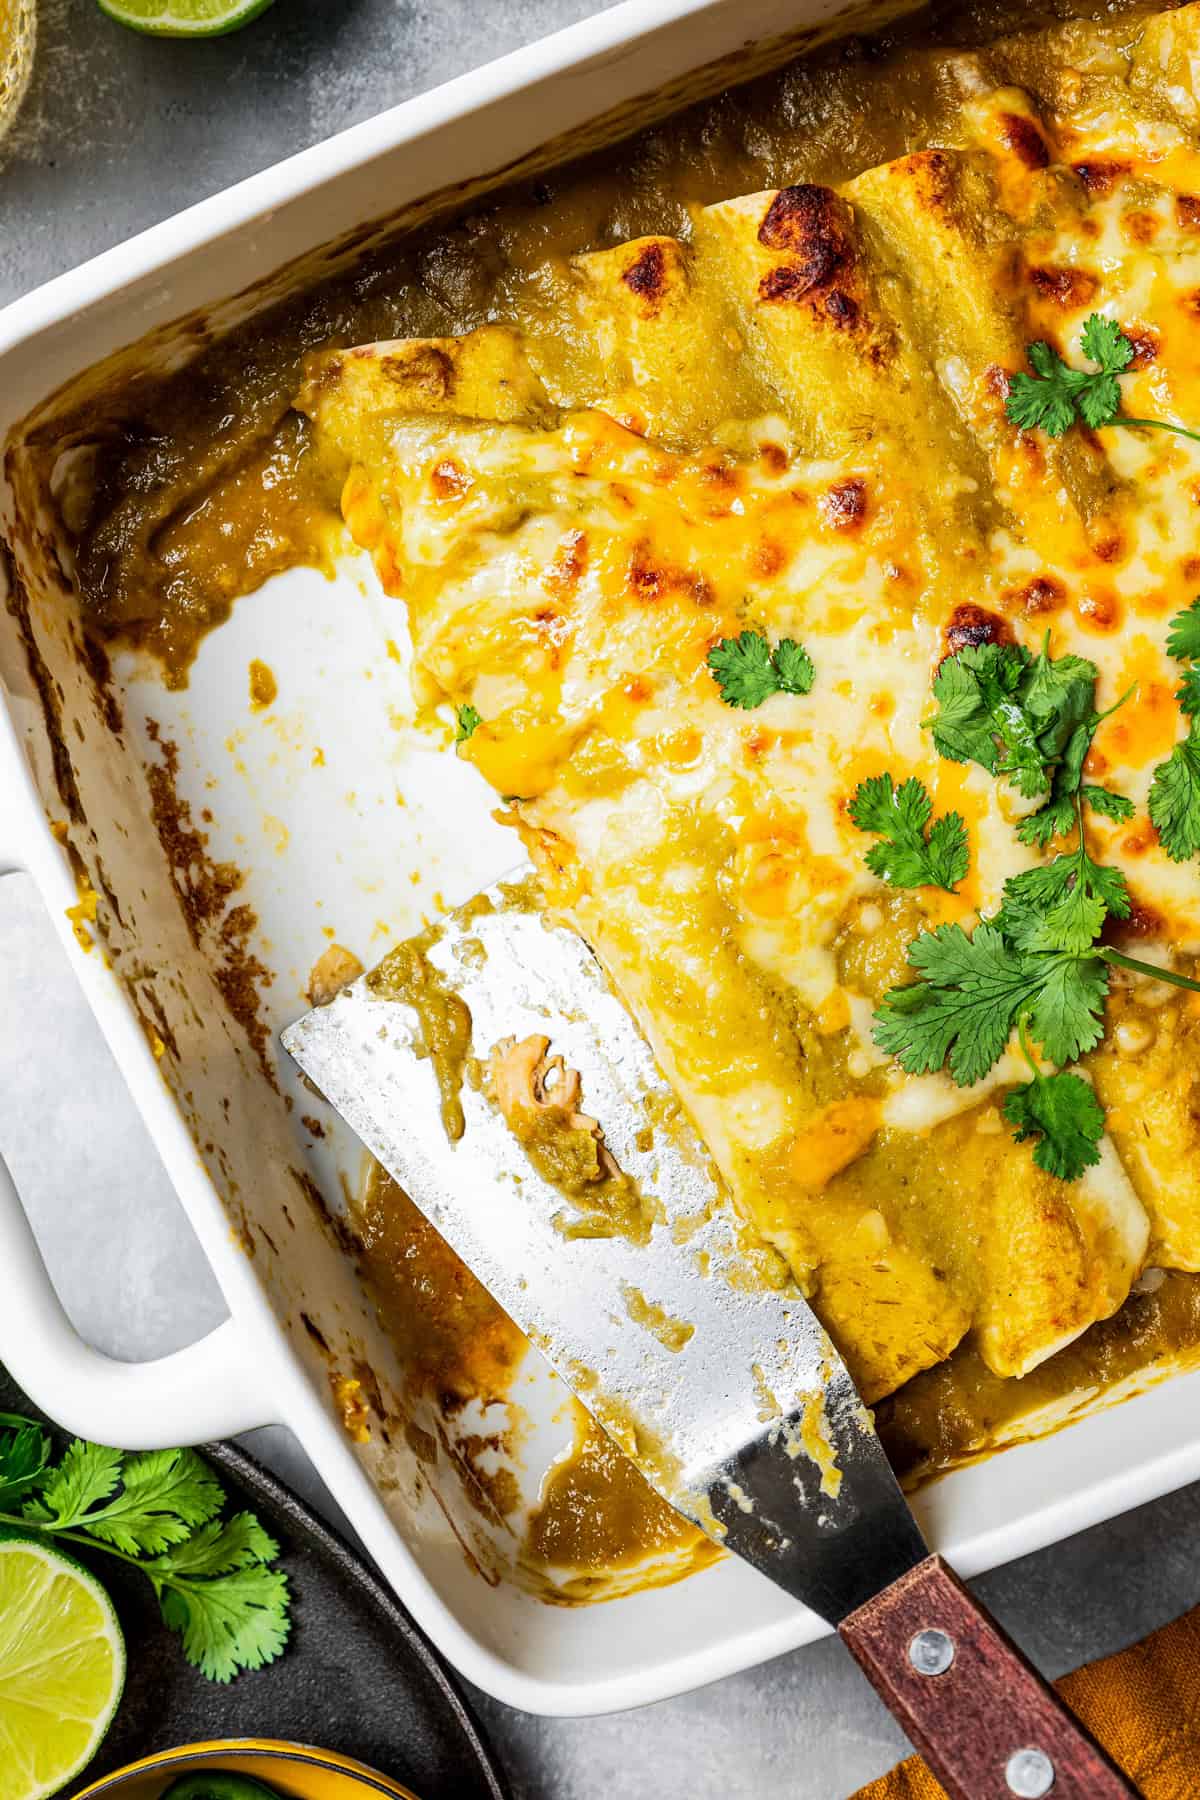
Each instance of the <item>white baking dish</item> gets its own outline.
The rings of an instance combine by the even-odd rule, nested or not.
[[[366,956],[383,949],[377,919],[403,933],[442,890],[451,901],[498,874],[512,855],[469,771],[388,722],[408,705],[402,672],[381,656],[384,600],[360,591],[361,568],[335,583],[295,570],[239,603],[231,622],[206,640],[186,694],[170,695],[135,665],[120,663],[126,729],[114,739],[76,651],[69,596],[48,537],[31,539],[40,503],[18,454],[5,465],[0,526],[20,552],[37,652],[61,712],[80,800],[69,834],[94,886],[107,882],[108,955],[79,947],[66,915],[79,894],[52,822],[64,818],[40,696],[11,611],[0,609],[0,870],[33,873],[223,1288],[232,1317],[205,1341],[151,1366],[116,1365],[81,1344],[62,1314],[12,1189],[0,1180],[0,1356],[33,1397],[70,1429],[133,1447],[202,1440],[274,1421],[291,1426],[415,1618],[463,1673],[508,1703],[544,1713],[589,1713],[656,1700],[811,1640],[825,1628],[744,1567],[728,1562],[685,1582],[582,1610],[548,1606],[499,1575],[484,1580],[469,1559],[499,1570],[505,1546],[446,1485],[435,1496],[404,1444],[352,1443],[339,1420],[328,1375],[367,1360],[387,1384],[391,1354],[336,1237],[305,1202],[291,1168],[335,1193],[338,1167],[353,1174],[353,1148],[335,1137],[315,1147],[299,1120],[311,1098],[289,1112],[214,987],[211,947],[188,936],[148,811],[149,718],[180,745],[180,790],[214,812],[212,853],[238,861],[259,921],[253,948],[274,974],[263,1017],[274,1028],[303,1008],[303,977],[324,944],[322,921]],[[497,170],[714,60],[743,55],[804,21],[785,0],[635,0],[399,108],[193,209],[16,303],[0,315],[0,438],[63,384],[136,339],[129,365],[185,355],[192,338],[175,323],[199,308],[219,328],[296,278],[274,272],[383,213]],[[1183,1376],[1049,1438],[955,1475],[922,1495],[918,1509],[929,1537],[966,1575],[1034,1549],[1200,1475],[1200,1376]],[[261,721],[246,714],[246,662],[267,655],[280,683],[280,705]],[[157,1062],[129,991],[179,1051]],[[532,1370],[523,1399],[548,1418],[547,1377]],[[802,14],[814,25],[839,13],[838,0],[809,0]],[[407,807],[394,806],[397,765],[402,764]]]

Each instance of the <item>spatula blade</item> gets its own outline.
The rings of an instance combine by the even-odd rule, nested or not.
[[[285,1030],[282,1041],[299,1066],[666,1499],[788,1591],[834,1623],[927,1554],[849,1373],[795,1284],[765,1282],[763,1253],[742,1232],[707,1157],[628,1011],[612,991],[597,960],[575,932],[546,922],[529,881],[503,882],[441,921],[419,946],[435,981],[467,1005],[476,1078],[461,1083],[462,1135],[452,1140],[444,1126],[437,1072],[415,1007],[380,994],[366,976]],[[536,1170],[478,1074],[497,1043],[538,1034],[582,1077],[583,1108],[599,1121],[614,1161],[653,1206],[655,1221],[645,1242],[626,1235],[580,1235],[581,1208]]]

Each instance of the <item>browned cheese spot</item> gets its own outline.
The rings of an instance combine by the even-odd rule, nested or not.
[[[446,352],[434,345],[417,345],[398,353],[383,356],[381,365],[385,374],[398,385],[413,389],[429,400],[442,401],[450,399],[455,389],[455,368],[453,360]]]
[[[763,538],[753,545],[748,556],[749,566],[753,573],[767,579],[777,576],[787,564],[789,556],[785,548],[771,538]]]
[[[802,184],[777,191],[758,230],[758,240],[765,248],[785,254],[790,260],[769,271],[760,282],[759,297],[766,302],[796,301],[832,288],[835,277],[851,270],[855,259],[849,207],[829,189],[813,184]],[[830,308],[833,292],[826,295],[826,312],[837,321],[850,318],[857,310],[845,294],[838,294],[838,307]]]
[[[963,602],[956,606],[945,628],[944,639],[946,647],[943,658],[955,655],[964,649],[1013,641],[1011,628],[1004,618],[974,603]]]
[[[1200,197],[1182,194],[1175,198],[1175,218],[1178,229],[1186,231],[1200,231]]]
[[[1094,297],[1100,286],[1098,278],[1085,271],[1067,267],[1046,266],[1028,269],[1029,280],[1040,297],[1065,310],[1076,310],[1088,304]]]
[[[1051,159],[1049,149],[1041,131],[1032,119],[1022,114],[1004,113],[998,118],[1002,141],[1018,160],[1031,170],[1040,170],[1049,166]]]
[[[1104,934],[1105,938],[1154,940],[1164,937],[1167,931],[1167,921],[1162,913],[1131,890],[1129,896],[1130,910],[1127,918],[1119,920],[1112,915],[1107,919]],[[1126,849],[1133,849],[1127,838]]]
[[[848,328],[854,324],[858,317],[859,307],[849,296],[839,290],[835,289],[825,297],[824,309],[827,316],[837,325]]]
[[[575,592],[586,571],[588,559],[588,538],[583,530],[576,529],[567,533],[556,552],[551,565],[542,578],[542,584],[551,594],[560,599],[570,598]]]
[[[1095,534],[1092,539],[1091,547],[1095,556],[1103,563],[1112,564],[1122,560],[1126,552],[1125,538],[1119,528],[1110,525],[1104,532]]]
[[[1129,241],[1135,244],[1144,246],[1150,244],[1158,234],[1160,227],[1160,219],[1153,213],[1138,209],[1131,209],[1122,215],[1122,229]]]
[[[1074,171],[1089,193],[1095,195],[1105,195],[1122,179],[1129,173],[1129,165],[1115,160],[1091,159],[1074,165]]]
[[[710,605],[715,597],[704,575],[672,566],[655,560],[649,540],[641,539],[634,547],[630,558],[627,579],[630,588],[637,599],[648,604],[658,603],[672,593],[689,594],[697,605]]]
[[[622,273],[621,279],[631,292],[641,300],[645,311],[652,316],[658,310],[667,288],[666,257],[662,243],[652,242],[643,247],[635,259]]]
[[[1006,590],[1004,597],[1014,611],[1020,611],[1028,615],[1037,615],[1059,611],[1067,600],[1067,591],[1063,583],[1056,577],[1046,575],[1035,577],[1021,588]]]
[[[1011,373],[995,363],[986,368],[984,376],[984,385],[989,392],[1002,401],[1007,400],[1011,384]]]
[[[844,532],[860,529],[865,519],[868,507],[867,483],[861,477],[852,477],[832,485],[819,499],[818,508],[826,524],[833,529]]]
[[[1088,589],[1080,596],[1075,609],[1079,621],[1085,628],[1107,633],[1116,630],[1121,623],[1123,614],[1120,600],[1111,589],[1093,587]]]
[[[431,482],[435,495],[440,499],[457,499],[471,486],[470,476],[453,458],[445,457],[431,470]]]
[[[1134,352],[1130,367],[1136,369],[1144,368],[1157,358],[1160,342],[1159,332],[1149,327],[1136,327],[1122,326],[1124,334],[1133,346]]]
[[[917,152],[891,165],[890,172],[896,177],[907,179],[913,187],[918,207],[936,214],[946,212],[953,195],[955,184],[955,168],[945,153],[935,148]]]

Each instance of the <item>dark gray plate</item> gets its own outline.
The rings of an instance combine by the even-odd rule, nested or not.
[[[280,1543],[292,1591],[292,1637],[286,1654],[267,1669],[242,1675],[226,1688],[209,1683],[184,1660],[175,1635],[163,1625],[148,1581],[109,1556],[76,1551],[112,1593],[130,1654],[127,1686],[114,1726],[85,1777],[89,1782],[151,1752],[210,1738],[259,1736],[299,1741],[341,1751],[409,1786],[423,1800],[508,1800],[509,1791],[494,1756],[454,1682],[432,1648],[364,1560],[282,1483],[234,1444],[220,1443],[204,1447],[204,1455],[217,1467],[234,1506],[254,1510]],[[0,1410],[39,1415],[0,1368]]]

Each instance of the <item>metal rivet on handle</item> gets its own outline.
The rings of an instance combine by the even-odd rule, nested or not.
[[[920,1631],[911,1640],[908,1648],[909,1660],[918,1673],[928,1676],[940,1676],[950,1668],[955,1658],[955,1645],[953,1639],[944,1631],[934,1628]]]
[[[1040,1800],[1049,1793],[1055,1783],[1055,1768],[1049,1757],[1040,1749],[1028,1747],[1015,1751],[1006,1763],[1005,1776],[1009,1791],[1020,1800]]]

